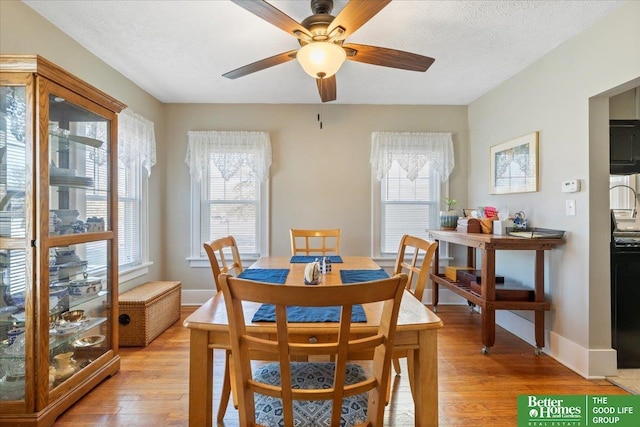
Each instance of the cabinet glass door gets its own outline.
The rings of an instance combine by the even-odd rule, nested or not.
[[[49,174],[50,194],[49,229],[50,235],[60,235],[99,232],[111,229],[108,222],[109,164],[109,120],[74,104],[63,98],[52,94],[49,98]]]
[[[49,367],[50,385],[52,389],[76,376],[102,355],[111,349],[112,335],[110,318],[111,302],[111,239],[107,238],[112,228],[109,220],[111,197],[110,120],[84,106],[84,102],[70,94],[51,93],[48,97],[48,141],[49,193],[48,230],[46,241],[49,253],[49,349]]]
[[[25,313],[26,301],[30,288],[30,281],[27,272],[27,257],[31,252],[26,250],[27,224],[25,197],[30,178],[26,167],[30,141],[27,141],[25,86],[7,86],[0,88],[0,154],[1,158],[0,173],[0,297],[0,400],[23,400],[25,395],[25,364],[28,342],[25,332],[27,317]]]
[[[74,375],[110,349],[111,333],[109,315],[111,305],[109,289],[109,241],[99,241],[54,248],[49,249],[51,261],[63,267],[52,267],[55,271],[50,272],[50,328],[49,332],[50,350],[50,387],[57,386]]]

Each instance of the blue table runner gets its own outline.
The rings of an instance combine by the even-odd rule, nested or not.
[[[341,307],[337,306],[327,307],[311,307],[289,306],[287,310],[288,321],[294,323],[339,322]],[[285,283],[289,269],[248,269],[243,271],[239,276],[241,278],[277,284],[281,284]],[[275,322],[275,306],[270,304],[263,304],[256,312],[252,318],[252,322]],[[352,322],[362,323],[366,322],[366,317],[362,305],[353,306],[352,315]]]
[[[288,269],[245,269],[238,277],[243,279],[277,284],[283,284],[286,282],[287,276],[290,270]]]
[[[311,307],[289,306],[287,309],[287,318],[289,323],[295,323],[340,322],[341,307],[337,306],[325,307]],[[263,304],[254,315],[252,322],[275,322],[275,306],[270,304]],[[352,310],[352,323],[362,323],[366,322],[366,317],[362,305],[355,305]]]
[[[389,277],[389,276],[384,269],[374,270],[368,269],[363,269],[361,270],[340,270],[340,274],[341,278],[343,284],[347,284],[363,282],[384,279]]]
[[[297,255],[291,257],[290,263],[308,263],[313,262],[317,260],[319,261],[323,258],[321,255],[311,256],[305,256]],[[343,263],[341,256],[332,255],[327,257],[333,263]]]

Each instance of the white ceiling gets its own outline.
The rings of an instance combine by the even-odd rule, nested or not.
[[[315,81],[304,73],[295,60],[233,80],[222,77],[223,73],[267,57],[298,48],[297,39],[227,0],[169,1],[60,0],[54,1],[22,0],[29,6],[101,59],[159,100],[168,103],[320,103]],[[408,51],[435,58],[435,63],[424,73],[401,70],[349,61],[344,64],[337,75],[337,104],[405,104],[466,105],[519,72],[548,52],[601,19],[626,1],[550,1],[468,1],[394,0],[350,37],[346,41]],[[299,22],[311,14],[309,0],[274,1],[269,2]],[[338,15],[346,0],[335,0],[333,15]]]

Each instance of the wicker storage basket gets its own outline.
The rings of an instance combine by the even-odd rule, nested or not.
[[[181,294],[181,282],[175,281],[156,281],[143,284],[124,293],[119,296],[119,346],[146,346],[180,318]]]

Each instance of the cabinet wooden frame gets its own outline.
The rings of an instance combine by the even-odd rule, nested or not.
[[[117,309],[118,311],[117,193],[117,115],[126,105],[83,81],[38,55],[0,55],[0,86],[25,86],[25,132],[26,162],[25,209],[26,215],[25,238],[0,238],[0,249],[26,250],[25,297],[25,394],[23,400],[0,400],[0,424],[50,426],[58,416],[103,380],[119,371]],[[49,228],[50,192],[49,171],[49,97],[54,94],[108,121],[108,180],[106,196],[108,227],[104,232],[57,235],[51,235]],[[89,364],[50,390],[48,376],[50,360],[49,337],[50,321],[48,308],[50,279],[49,272],[49,249],[56,247],[91,243],[105,241],[106,280],[108,284],[106,327],[109,331],[108,348],[96,354]]]

